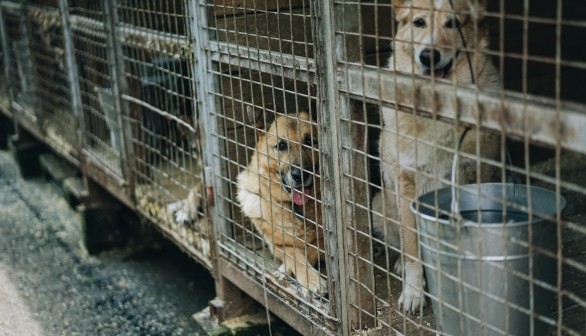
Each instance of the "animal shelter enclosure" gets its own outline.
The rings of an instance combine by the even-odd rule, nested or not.
[[[233,288],[260,303],[304,335],[467,335],[583,335],[586,330],[586,99],[580,82],[586,73],[586,47],[579,41],[586,30],[586,11],[579,0],[551,1],[446,1],[170,0],[31,0],[22,2],[2,0],[0,4],[0,110],[23,130],[35,136],[167,236],[214,275],[220,304],[210,304],[220,319],[239,315],[245,302]]]

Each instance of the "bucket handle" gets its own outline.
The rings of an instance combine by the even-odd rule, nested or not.
[[[459,193],[456,187],[458,178],[457,170],[459,154],[464,139],[470,129],[469,127],[466,127],[461,135],[459,140],[457,149],[454,156],[452,164],[451,181],[451,192],[452,194],[451,209],[452,214],[459,219],[460,215],[459,202]]]

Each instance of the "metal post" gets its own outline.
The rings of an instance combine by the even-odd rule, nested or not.
[[[127,92],[127,84],[125,76],[124,63],[122,46],[118,37],[117,31],[118,17],[115,0],[104,0],[103,5],[103,9],[105,20],[105,26],[109,56],[111,63],[112,93],[115,98],[115,108],[117,112],[117,122],[119,126],[119,133],[121,141],[119,145],[120,161],[122,176],[132,191],[134,187],[133,171],[130,164],[134,162],[131,158],[132,148],[131,136],[130,132],[124,123],[123,114],[128,112],[128,107],[126,102],[122,99],[122,95]]]
[[[213,90],[216,84],[214,76],[207,71],[213,66],[206,50],[208,45],[208,32],[204,29],[207,25],[207,15],[205,6],[198,6],[198,1],[194,0],[188,0],[187,3],[190,19],[189,27],[191,31],[191,35],[194,59],[191,64],[193,67],[193,78],[195,90],[197,94],[196,112],[198,116],[197,122],[203,127],[199,127],[200,137],[202,141],[202,150],[201,152],[204,169],[204,179],[206,187],[221,188],[223,183],[219,174],[214,173],[212,167],[222,167],[221,161],[218,155],[214,157],[213,153],[219,153],[220,147],[217,137],[213,136],[217,131],[216,116],[215,110],[216,106]],[[210,242],[214,245],[211,249],[214,266],[214,271],[219,271],[217,261],[219,253],[217,239],[221,236],[217,225],[212,225],[212,238]],[[221,223],[220,218],[217,211],[210,211],[212,223]],[[221,198],[216,196],[221,194],[218,190],[214,190],[214,204],[221,205]]]
[[[338,334],[348,336],[350,328],[349,320],[346,315],[346,309],[349,304],[347,295],[348,291],[347,277],[343,276],[347,271],[343,250],[345,244],[344,240],[345,230],[342,220],[343,206],[340,193],[336,190],[341,177],[340,165],[339,140],[338,128],[336,124],[336,114],[338,103],[338,96],[336,86],[336,57],[333,51],[335,47],[335,33],[333,25],[334,9],[329,1],[315,2],[315,26],[316,50],[317,75],[319,79],[318,114],[320,153],[320,164],[322,171],[322,184],[331,187],[322,189],[322,198],[328,261],[328,270],[330,274],[329,289],[332,305],[335,309],[334,313],[340,322]]]
[[[361,185],[360,190],[343,176],[345,171],[358,178],[366,178],[365,167],[355,163],[360,160],[357,154],[344,153],[344,148],[365,149],[363,126],[347,125],[348,121],[341,127],[340,120],[362,121],[355,119],[359,113],[353,113],[351,104],[347,97],[341,97],[338,91],[337,60],[346,58],[343,53],[344,37],[335,35],[337,13],[335,7],[329,2],[316,2],[316,58],[320,88],[320,133],[321,153],[320,160],[323,171],[323,184],[331,187],[322,190],[328,246],[331,276],[331,291],[334,295],[336,313],[340,321],[340,334],[348,335],[351,330],[374,327],[376,312],[374,298],[374,281],[372,267],[359,259],[370,260],[370,244],[367,238],[352,234],[347,228],[362,232],[369,232],[368,211],[345,206],[345,199],[349,199],[366,205],[367,190]],[[352,218],[350,224],[344,219]],[[349,258],[350,253],[356,257]]]
[[[72,111],[76,118],[78,124],[76,126],[78,152],[77,155],[79,159],[81,156],[81,152],[84,147],[84,140],[82,131],[85,125],[82,107],[77,65],[75,60],[73,42],[71,32],[71,27],[68,4],[68,0],[60,0],[59,5],[63,34],[64,47],[68,78],[70,89]]]
[[[30,65],[32,73],[32,58],[30,50],[30,44],[26,22],[27,18],[27,13],[26,2],[17,4],[18,14],[20,15],[19,26],[19,30],[21,30],[26,46],[26,51],[24,55],[17,55]],[[13,96],[12,106],[18,110],[16,111],[27,113],[39,127],[41,123],[36,113],[37,107],[37,99],[29,106],[26,104],[20,104],[16,102],[16,96]],[[32,99],[36,94],[36,82],[33,74],[30,75],[34,78],[31,81],[29,91],[25,92],[23,87],[21,93],[23,97],[28,96]],[[19,113],[15,113],[15,121]]]
[[[220,258],[220,236],[229,231],[229,225],[222,225],[223,221],[220,216],[219,209],[224,209],[222,197],[225,184],[222,178],[226,169],[221,160],[222,149],[217,136],[219,129],[217,123],[216,109],[217,103],[213,93],[219,86],[218,80],[211,70],[214,66],[209,56],[209,33],[207,29],[207,10],[205,5],[198,5],[199,0],[189,0],[188,4],[191,21],[190,26],[192,36],[194,60],[192,64],[194,73],[194,83],[197,94],[197,107],[198,121],[202,127],[198,127],[201,133],[203,162],[205,175],[204,179],[207,188],[212,188],[215,199],[213,203],[217,205],[215,209],[208,208],[212,224],[212,234],[210,239],[213,269],[216,281],[216,290],[219,300],[210,301],[210,307],[219,319],[226,319],[242,315],[254,308],[254,300],[248,296],[222,276]],[[219,169],[221,173],[213,172]]]

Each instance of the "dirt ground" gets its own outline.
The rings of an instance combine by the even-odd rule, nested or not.
[[[190,316],[194,313],[201,311],[214,296],[213,282],[208,272],[172,246],[132,253],[111,253],[99,256],[89,256],[80,243],[80,217],[64,200],[52,185],[41,179],[23,180],[20,176],[17,167],[8,152],[0,151],[0,335],[203,335],[203,331]]]

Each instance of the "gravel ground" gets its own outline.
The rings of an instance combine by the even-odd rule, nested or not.
[[[80,216],[67,204],[50,184],[40,179],[24,180],[20,177],[17,167],[8,152],[0,151],[0,335],[203,335],[203,330],[191,319],[192,314],[203,309],[214,296],[213,280],[207,271],[172,246],[161,249],[144,250],[140,253],[110,253],[100,256],[89,256],[80,244]]]

